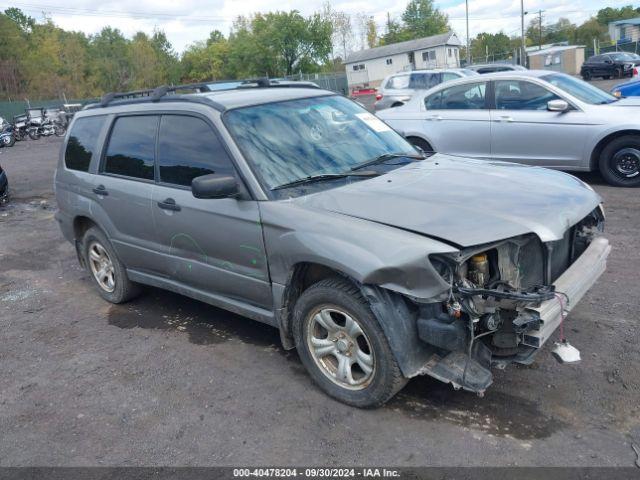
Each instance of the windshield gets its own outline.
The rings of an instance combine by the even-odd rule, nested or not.
[[[600,104],[607,104],[617,101],[617,98],[579,79],[563,74],[552,74],[540,77],[544,80],[586,103],[595,105]]]
[[[635,59],[630,54],[624,53],[614,53],[609,55],[613,60],[618,61],[634,61]]]
[[[348,172],[355,166],[384,154],[397,153],[416,155],[416,151],[407,141],[376,117],[355,103],[341,96],[326,96],[287,101],[247,107],[229,111],[225,116],[225,122],[262,183],[270,190],[283,184],[314,175],[337,174]]]

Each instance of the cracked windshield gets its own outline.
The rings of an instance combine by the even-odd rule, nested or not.
[[[231,111],[226,116],[226,122],[245,154],[249,158],[263,183],[270,189],[310,176],[349,173],[351,168],[386,154],[404,154],[415,156],[417,151],[399,135],[380,120],[353,102],[339,96],[329,96],[302,99],[256,106]]]

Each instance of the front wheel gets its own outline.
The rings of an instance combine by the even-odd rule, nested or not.
[[[304,291],[296,303],[294,314],[294,335],[296,346],[302,362],[315,382],[324,392],[340,401],[350,405],[363,408],[380,406],[386,402],[407,383],[403,376],[388,343],[387,339],[366,301],[356,286],[344,279],[336,277],[320,281]]]
[[[591,73],[588,71],[586,71],[582,74],[583,80],[588,81],[591,79]]]
[[[28,136],[33,140],[37,140],[40,138],[40,134],[38,133],[37,129],[32,129],[28,131]]]
[[[66,128],[64,126],[57,124],[55,125],[54,126],[54,134],[59,137],[64,136],[66,132]]]
[[[640,186],[640,135],[626,135],[612,140],[603,150],[600,155],[599,162],[599,170],[606,181],[611,185],[625,187],[635,187]]]

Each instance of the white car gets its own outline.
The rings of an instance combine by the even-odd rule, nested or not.
[[[379,90],[376,96],[376,101],[373,108],[377,111],[400,106],[409,101],[416,91],[423,90],[427,90],[435,86],[448,81],[471,76],[476,76],[479,74],[474,71],[462,68],[419,70],[407,72],[402,72],[387,76],[383,81]]]
[[[619,99],[583,81],[565,74],[548,71],[518,71],[496,73],[452,81],[416,95],[404,106],[379,112],[378,116],[417,146],[424,150],[477,158],[521,163],[574,171],[599,170],[608,183],[618,186],[640,186],[640,98]]]

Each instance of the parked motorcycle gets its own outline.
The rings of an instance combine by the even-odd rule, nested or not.
[[[42,136],[48,136],[55,135],[60,137],[65,135],[67,128],[58,121],[46,116],[43,109],[27,109],[28,121],[27,133],[29,137],[34,140],[38,139]]]
[[[27,128],[27,115],[26,114],[22,115],[13,116],[14,136],[16,141],[20,141],[25,140],[28,135]]]
[[[0,147],[12,147],[15,143],[15,138],[13,132],[13,125],[11,124],[5,123],[3,127],[0,127]]]
[[[6,122],[0,116],[0,147],[12,147],[15,143],[15,138],[13,132],[13,125]]]

